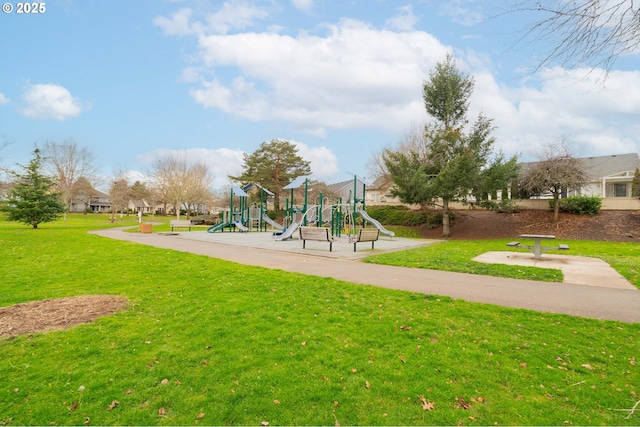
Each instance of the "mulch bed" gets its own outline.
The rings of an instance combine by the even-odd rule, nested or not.
[[[0,338],[12,337],[24,334],[37,333],[65,329],[72,326],[90,322],[100,317],[108,315],[126,308],[128,304],[128,299],[122,297],[103,295],[88,295],[57,299],[51,299],[18,304],[6,307],[0,308]]]

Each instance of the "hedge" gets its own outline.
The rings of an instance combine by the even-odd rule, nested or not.
[[[562,199],[559,199],[559,210],[562,212],[566,212],[574,214],[585,214],[594,215],[598,213],[602,206],[602,199],[598,197],[584,196],[579,196],[577,197],[570,197]],[[549,200],[549,206],[552,211],[553,209],[553,200]]]
[[[429,228],[434,228],[442,226],[442,212],[430,210],[412,210],[404,206],[367,206],[367,213],[376,220],[385,225],[416,226],[425,226]],[[455,219],[455,214],[449,213],[451,220]]]

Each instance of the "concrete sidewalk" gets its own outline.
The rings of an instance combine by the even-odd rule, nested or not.
[[[637,288],[633,285],[608,264],[600,259],[589,257],[566,255],[546,254],[536,260],[532,254],[528,252],[495,251],[497,252],[487,252],[472,259],[475,261],[484,263],[514,265],[554,269],[562,270],[564,276],[563,283],[623,289],[636,290]]]
[[[328,245],[302,252],[300,241],[289,242],[290,251],[285,250],[287,246],[275,246],[265,244],[265,248],[243,246],[239,243],[253,233],[246,233],[233,237],[214,237],[214,234],[204,235],[199,232],[157,234],[127,233],[118,228],[91,232],[101,236],[147,245],[208,256],[248,265],[258,266],[323,277],[329,277],[354,283],[450,297],[475,302],[607,320],[614,320],[631,323],[640,323],[640,292],[636,289],[624,289],[563,283],[538,282],[432,270],[406,268],[362,263],[356,259],[329,257]],[[383,248],[372,250],[365,243],[356,254],[367,255],[384,252]],[[353,252],[353,245],[345,245],[349,251]],[[376,243],[376,248],[382,245],[382,240]],[[225,233],[214,233],[219,236]],[[240,233],[226,233],[231,235]]]

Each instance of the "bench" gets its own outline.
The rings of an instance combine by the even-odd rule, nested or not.
[[[191,220],[171,220],[170,223],[171,230],[172,232],[174,228],[188,228],[189,230],[190,231],[193,224],[192,224]]]
[[[330,253],[332,250],[332,244],[335,240],[333,236],[330,233],[331,230],[329,228],[319,227],[314,227],[302,226],[298,228],[299,230],[300,239],[303,241],[303,249],[307,248],[306,247],[306,240],[321,241],[330,243]]]
[[[371,248],[374,249],[374,244],[379,238],[379,230],[376,228],[361,228],[358,233],[356,237],[353,241],[354,247],[354,252],[356,252],[356,247],[357,243],[364,242],[371,242],[372,244]]]

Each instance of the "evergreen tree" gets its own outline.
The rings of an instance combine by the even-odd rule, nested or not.
[[[8,220],[30,225],[35,229],[41,223],[53,221],[65,210],[65,206],[58,198],[59,194],[51,191],[56,182],[50,177],[45,175],[41,172],[43,159],[38,148],[33,151],[34,156],[27,166],[21,166],[23,172],[13,171],[8,172],[14,179],[13,185],[0,209],[8,214]]]
[[[491,120],[481,114],[467,132],[466,128],[467,120],[468,100],[473,90],[474,83],[471,78],[460,73],[452,57],[448,55],[444,63],[439,63],[424,84],[423,91],[426,111],[435,121],[425,128],[425,135],[419,147],[388,149],[383,152],[383,160],[396,185],[392,193],[397,196],[405,203],[427,205],[442,202],[443,224],[443,237],[450,237],[449,203],[456,200],[465,201],[471,193],[490,192],[504,188],[511,179],[516,176],[516,159],[504,160],[502,154],[495,155],[492,150],[495,139],[491,134],[493,129]]]
[[[631,195],[635,198],[639,198],[640,200],[640,169],[636,168],[632,182]]]
[[[300,176],[310,175],[311,171],[309,163],[297,154],[297,149],[294,144],[285,140],[275,139],[269,142],[263,142],[258,149],[250,155],[245,153],[244,158],[243,173],[238,176],[228,176],[231,180],[245,184],[253,183],[258,184],[274,192],[274,207],[277,212],[280,208],[280,194],[283,188],[294,179]]]

